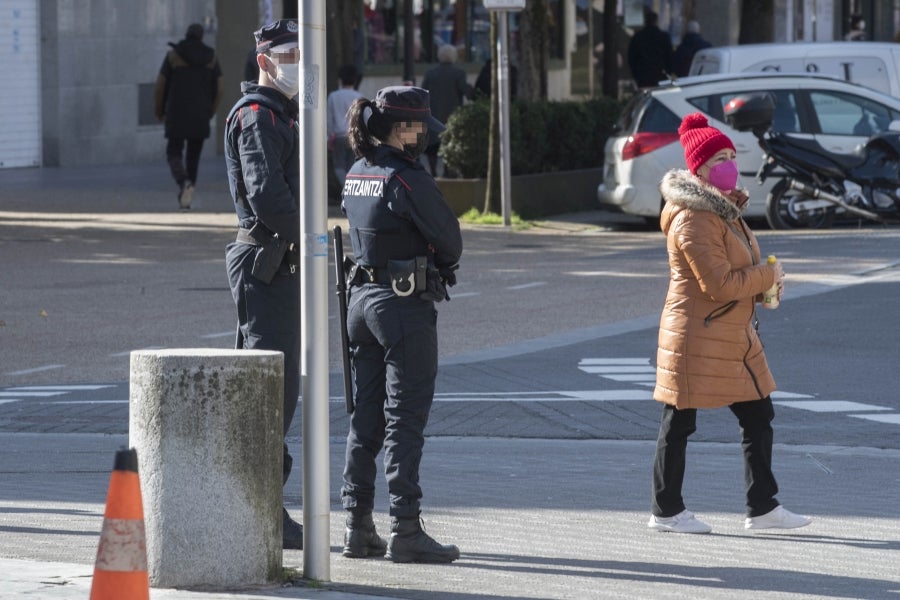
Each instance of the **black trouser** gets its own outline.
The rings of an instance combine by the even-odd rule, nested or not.
[[[196,184],[200,156],[204,142],[203,138],[198,139],[168,138],[166,149],[166,156],[172,175],[179,187],[183,186],[187,179]]]
[[[241,348],[280,351],[284,353],[283,430],[286,437],[297,407],[300,390],[300,348],[299,269],[292,273],[287,263],[282,265],[270,284],[264,284],[250,274],[256,247],[252,245],[234,242],[228,245],[226,251],[226,266],[233,298],[237,309],[238,329],[237,347]],[[291,471],[292,459],[285,442],[284,449],[283,475],[285,483]]]
[[[747,505],[747,516],[754,517],[768,513],[780,504],[775,499],[778,489],[772,470],[773,429],[770,424],[775,415],[771,400],[768,396],[760,400],[735,403],[728,407],[737,416],[741,430]],[[688,437],[696,430],[696,409],[679,410],[666,404],[662,413],[653,468],[652,495],[652,514],[661,517],[671,517],[686,509],[681,495],[686,463],[686,450]]]
[[[350,431],[347,438],[346,458],[341,495],[344,508],[352,512],[369,512],[373,509],[376,472],[375,460],[383,446],[385,471],[390,497],[390,516],[401,518],[418,516],[420,509],[419,467],[424,443],[424,432],[432,402],[437,371],[437,347],[436,312],[433,303],[413,296],[399,297],[388,286],[365,285],[353,286],[348,309],[348,331],[351,350],[355,408],[350,418]]]

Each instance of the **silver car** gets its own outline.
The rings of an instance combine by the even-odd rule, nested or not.
[[[729,136],[735,145],[740,178],[739,185],[750,190],[750,201],[744,216],[764,218],[766,196],[779,178],[772,177],[761,187],[755,178],[762,161],[762,152],[753,133],[736,131],[724,122],[723,108],[731,98],[742,94],[766,91],[773,94],[776,101],[773,128],[799,138],[815,140],[827,150],[837,153],[851,153],[871,135],[887,129],[891,121],[900,119],[900,100],[871,89],[835,78],[805,74],[741,73],[688,77],[637,93],[626,105],[605,147],[605,165],[604,182],[597,188],[600,207],[611,211],[640,216],[654,223],[658,218],[662,207],[658,185],[664,173],[673,168],[685,168],[684,156],[677,131],[683,117],[693,111],[707,114],[710,124]]]

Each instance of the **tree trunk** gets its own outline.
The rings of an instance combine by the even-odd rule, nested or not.
[[[340,2],[326,2],[326,73],[322,74],[326,77],[326,90],[330,91],[337,88],[337,70],[339,66],[346,64],[353,64],[361,71],[362,64],[357,64],[354,48],[355,36],[361,35],[361,26],[362,0],[344,0]]]
[[[529,0],[521,14],[520,25],[520,60],[517,91],[517,98],[534,101],[546,100],[548,95],[547,68],[549,60],[549,45],[548,6],[546,0]]]
[[[617,0],[604,0],[603,27],[603,71],[602,90],[604,95],[613,98],[618,98],[618,75],[617,20]]]
[[[738,44],[765,43],[774,41],[774,0],[742,0],[741,5],[741,23]]]
[[[502,210],[501,205],[500,145],[499,123],[500,119],[499,110],[499,83],[497,77],[497,68],[500,58],[497,51],[498,25],[498,11],[491,11],[490,18],[490,32],[491,64],[492,68],[491,77],[490,111],[488,149],[488,165],[483,214],[491,213],[500,214]]]

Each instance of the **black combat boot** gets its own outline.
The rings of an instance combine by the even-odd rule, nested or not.
[[[387,547],[387,542],[377,534],[371,512],[360,514],[349,513],[347,517],[342,556],[349,558],[384,557]]]
[[[391,534],[388,544],[386,558],[394,562],[406,563],[410,562],[429,563],[449,563],[459,558],[460,554],[458,547],[454,545],[442,545],[425,533],[417,516],[408,518],[392,518]]]
[[[293,520],[288,513],[283,507],[283,549],[290,549],[303,550],[303,529],[302,525]]]

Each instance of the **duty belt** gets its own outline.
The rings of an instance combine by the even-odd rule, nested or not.
[[[361,285],[371,283],[382,285],[391,285],[391,276],[388,269],[361,265],[355,265],[351,268],[348,280],[349,285]]]
[[[247,228],[238,228],[236,239],[237,242],[257,246],[264,244],[252,236]],[[299,259],[298,252],[295,246],[291,244],[291,246],[284,256],[283,262],[290,265],[297,266],[299,265]]]

